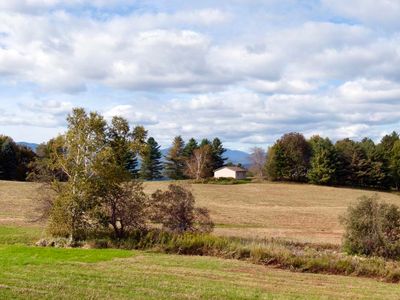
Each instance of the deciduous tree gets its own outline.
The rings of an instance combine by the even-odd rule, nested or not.
[[[186,160],[186,175],[190,178],[198,180],[207,177],[210,173],[212,158],[212,149],[210,145],[206,145],[194,150],[192,156]]]
[[[251,165],[250,166],[250,170],[254,175],[255,176],[259,178],[263,178],[265,175],[266,171],[265,167],[266,161],[266,154],[265,150],[259,147],[253,147],[250,151],[250,157],[249,155]]]
[[[282,136],[282,138],[277,141],[274,146],[270,148],[266,167],[270,178],[274,180],[300,181],[305,181],[306,179],[307,171],[309,167],[310,155],[310,147],[302,134],[296,133],[289,133]]]
[[[87,230],[91,225],[87,212],[96,205],[92,190],[92,186],[93,180],[96,174],[94,166],[98,157],[105,145],[106,137],[105,131],[106,123],[102,117],[96,113],[87,114],[84,109],[77,108],[67,117],[68,129],[65,135],[59,137],[56,141],[54,147],[64,149],[60,152],[56,151],[51,152],[56,168],[60,168],[66,175],[68,179],[56,199],[50,218],[50,231],[56,235],[64,235],[68,234],[72,240],[83,238]]]

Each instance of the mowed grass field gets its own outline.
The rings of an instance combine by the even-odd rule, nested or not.
[[[216,224],[215,233],[220,235],[256,238],[282,238],[295,241],[340,244],[342,239],[343,229],[338,218],[345,213],[349,204],[356,202],[360,196],[378,194],[381,200],[400,205],[400,196],[393,193],[377,192],[358,189],[325,187],[302,184],[272,183],[258,183],[235,185],[213,185],[193,184],[192,188],[196,198],[197,205],[204,206],[210,209],[212,218]],[[163,189],[169,184],[164,182],[146,183],[147,192],[151,192],[158,188]]]
[[[35,215],[35,200],[39,185],[28,183],[0,182],[0,299],[399,299],[400,285],[385,283],[372,279],[319,274],[296,273],[253,264],[247,262],[206,257],[168,255],[149,252],[116,250],[39,248],[30,245],[45,235],[44,225],[30,222]],[[348,204],[360,196],[371,192],[347,189],[335,189],[302,185],[272,184],[248,184],[235,186],[196,185],[192,187],[199,205],[208,206],[217,225],[216,234],[262,237],[278,235],[291,239],[340,242],[341,228],[336,218],[343,212]],[[146,191],[151,192],[158,188],[165,188],[168,183],[146,183]],[[381,198],[389,202],[398,202],[398,196],[382,192]]]
[[[373,279],[317,274],[296,273],[262,266],[240,261],[208,257],[168,255],[149,252],[106,249],[69,249],[43,248],[24,245],[33,241],[41,235],[40,228],[10,227],[0,226],[0,299],[398,299],[400,292],[400,285],[380,282]]]
[[[349,204],[355,202],[360,196],[378,194],[381,200],[400,205],[400,196],[394,193],[379,192],[356,189],[327,187],[297,184],[275,183],[253,183],[236,185],[196,184],[191,185],[197,204],[208,208],[216,225],[215,234],[229,236],[234,236],[254,238],[264,238],[277,237],[295,241],[340,244],[343,233],[343,229],[339,221],[339,216],[344,214]],[[41,185],[32,183],[0,182],[0,224],[31,226],[39,226],[29,221],[35,217],[36,198]],[[146,192],[151,193],[158,189],[166,189],[170,182],[150,182],[145,184]]]

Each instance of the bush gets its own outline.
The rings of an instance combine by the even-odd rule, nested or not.
[[[151,215],[151,219],[153,222],[162,224],[163,228],[170,231],[178,233],[188,232],[211,232],[214,226],[212,221],[206,208],[195,208],[195,200],[193,195],[190,190],[178,185],[170,184],[167,191],[158,190],[152,194],[150,202]]]
[[[351,254],[361,254],[371,256],[378,256],[395,259],[400,258],[400,211],[398,206],[391,204],[382,203],[378,201],[378,195],[370,197],[363,196],[357,205],[349,207],[347,214],[342,220],[345,226],[344,245],[345,251]]]

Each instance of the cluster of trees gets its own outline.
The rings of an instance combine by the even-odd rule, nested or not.
[[[226,160],[223,156],[226,150],[223,146],[219,138],[215,138],[212,142],[207,139],[203,139],[199,145],[193,137],[186,144],[180,136],[174,138],[173,143],[166,157],[165,168],[165,176],[176,180],[189,178],[198,180],[204,178],[213,177],[213,171],[223,166]]]
[[[268,151],[265,170],[269,179],[281,181],[309,182],[314,184],[331,185],[341,185],[387,189],[400,189],[400,140],[398,133],[394,132],[383,137],[380,143],[376,144],[368,137],[359,142],[347,138],[334,143],[328,138],[323,138],[315,135],[308,140],[301,134],[297,133],[289,133],[282,136]]]
[[[31,161],[35,158],[35,153],[29,148],[15,143],[12,138],[6,136],[0,135],[0,180],[15,180],[22,181],[26,180],[27,176],[30,171],[30,165]]]
[[[101,119],[104,124],[99,124],[103,126],[101,135],[97,136],[99,145],[106,143],[113,149],[117,151],[116,156],[122,167],[124,167],[131,177],[135,179],[140,178],[146,180],[158,179],[162,177],[162,167],[160,147],[153,137],[147,137],[148,133],[143,126],[137,126],[131,129],[127,120],[120,117],[114,117],[108,127],[102,117],[97,115]],[[68,175],[62,167],[55,165],[58,158],[54,153],[63,153],[64,149],[63,141],[59,140],[66,135],[60,136],[38,146],[36,152],[37,156],[31,164],[31,172],[28,177],[29,180],[46,182],[52,179],[63,181],[68,180]],[[90,122],[90,119],[82,122]]]
[[[178,232],[199,230],[210,231],[213,225],[209,217],[208,210],[203,208],[195,208],[193,194],[186,188],[172,184],[167,191],[157,191],[150,197],[144,193],[141,181],[134,179],[138,176],[137,155],[141,155],[142,163],[139,173],[152,179],[158,175],[159,165],[154,163],[154,150],[159,148],[153,138],[146,138],[147,133],[143,127],[135,127],[132,131],[126,119],[113,117],[111,124],[107,124],[101,115],[94,113],[87,114],[84,109],[74,109],[67,119],[69,128],[65,134],[59,136],[40,148],[41,153],[35,161],[36,170],[33,175],[42,181],[51,183],[55,196],[54,200],[50,201],[45,196],[44,214],[49,217],[49,232],[55,236],[69,237],[73,240],[85,239],[90,233],[113,229],[113,237],[122,238],[132,231],[145,229],[150,222],[159,223],[166,229]]]
[[[121,162],[135,179],[152,180],[159,179],[165,177],[176,180],[185,179],[200,179],[214,176],[212,171],[223,166],[226,160],[223,156],[225,150],[219,138],[213,140],[203,139],[200,144],[192,137],[186,145],[181,136],[175,137],[171,148],[170,148],[163,162],[160,147],[155,139],[152,137],[147,138],[147,132],[144,127],[138,126],[130,130],[128,122],[122,118],[117,117],[112,120],[112,125],[108,130],[108,138],[112,146],[123,150],[118,155]],[[67,179],[65,172],[60,168],[54,168],[54,158],[51,157],[51,151],[60,144],[55,138],[46,143],[39,145],[37,149],[37,156],[30,165],[31,172],[28,179],[35,181],[49,181],[52,177],[62,181]],[[48,165],[53,166],[50,172]]]

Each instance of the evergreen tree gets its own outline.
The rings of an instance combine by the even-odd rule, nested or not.
[[[376,146],[372,139],[366,137],[362,139],[362,140],[359,144],[363,150],[367,157],[369,159],[373,160],[376,152]]]
[[[30,149],[25,146],[22,146],[15,143],[12,138],[5,136],[0,136],[0,180],[12,180],[25,181],[29,172],[30,168],[30,164],[35,158],[36,154]]]
[[[184,157],[189,158],[193,155],[194,150],[199,148],[197,141],[193,138],[191,138],[186,145],[183,152]]]
[[[378,145],[378,150],[384,154],[385,154],[385,158],[390,159],[392,149],[393,149],[395,143],[399,140],[399,134],[398,136],[397,132],[394,131],[389,135],[385,135],[381,140],[381,141]]]
[[[17,176],[17,169],[18,165],[17,154],[17,146],[11,138],[4,136],[0,136],[0,179],[5,180],[15,180]]]
[[[166,161],[164,165],[165,175],[169,178],[176,180],[183,179],[184,177],[185,164],[184,149],[185,147],[184,142],[181,136],[178,136],[174,138],[173,144],[168,153],[166,157]]]
[[[275,143],[273,146],[268,149],[266,164],[265,169],[266,169],[266,173],[269,180],[276,181],[285,180],[284,176],[285,170],[284,170],[287,164],[286,159],[283,148],[280,143]]]
[[[396,178],[397,176],[397,171],[395,165],[392,163],[394,162],[392,157],[393,153],[394,146],[397,141],[399,141],[399,135],[394,131],[389,135],[385,135],[377,146],[376,149],[376,155],[379,160],[382,164],[382,169],[386,176],[384,183],[385,187],[395,187],[396,189],[399,187],[399,183]]]
[[[27,180],[27,178],[31,170],[31,163],[35,160],[36,156],[35,152],[34,152],[29,148],[25,146],[17,145],[17,164],[16,175],[15,179],[19,181],[23,181]]]
[[[136,154],[134,151],[130,150],[130,152],[129,150],[125,159],[125,167],[129,172],[134,179],[135,177],[135,179],[139,177],[138,159]]]
[[[211,141],[206,138],[205,138],[203,139],[202,139],[200,144],[199,147],[202,147],[207,145],[211,146]]]
[[[371,159],[369,159],[366,152],[362,146],[358,143],[348,139],[348,138],[337,142],[335,146],[338,154],[339,162],[338,175],[339,183],[343,185],[358,186],[370,186],[372,181],[373,180],[370,179],[374,177],[373,172],[378,165],[374,165]]]
[[[392,149],[392,153],[390,161],[390,166],[391,174],[394,186],[398,191],[400,188],[400,140],[397,140],[394,144]]]
[[[225,162],[228,159],[224,157],[223,156],[226,151],[227,150],[223,147],[222,143],[219,138],[214,138],[211,145],[212,149],[212,169],[215,170],[224,166]]]
[[[147,141],[146,145],[144,148],[141,158],[140,178],[147,180],[152,180],[161,178],[162,165],[161,160],[162,155],[160,149],[160,147],[153,137],[150,137]]]
[[[324,139],[318,136],[315,136],[310,139],[312,154],[310,165],[310,169],[308,172],[307,176],[310,182],[316,184],[334,184],[336,181],[336,171],[338,162],[337,157],[336,151],[332,143],[328,138]]]
[[[390,186],[390,175],[388,163],[385,163],[383,157],[379,152],[378,147],[371,138],[364,138],[359,144],[363,150],[365,154],[366,158],[361,163],[361,172],[360,174],[363,179],[364,185],[371,187],[388,189]]]

